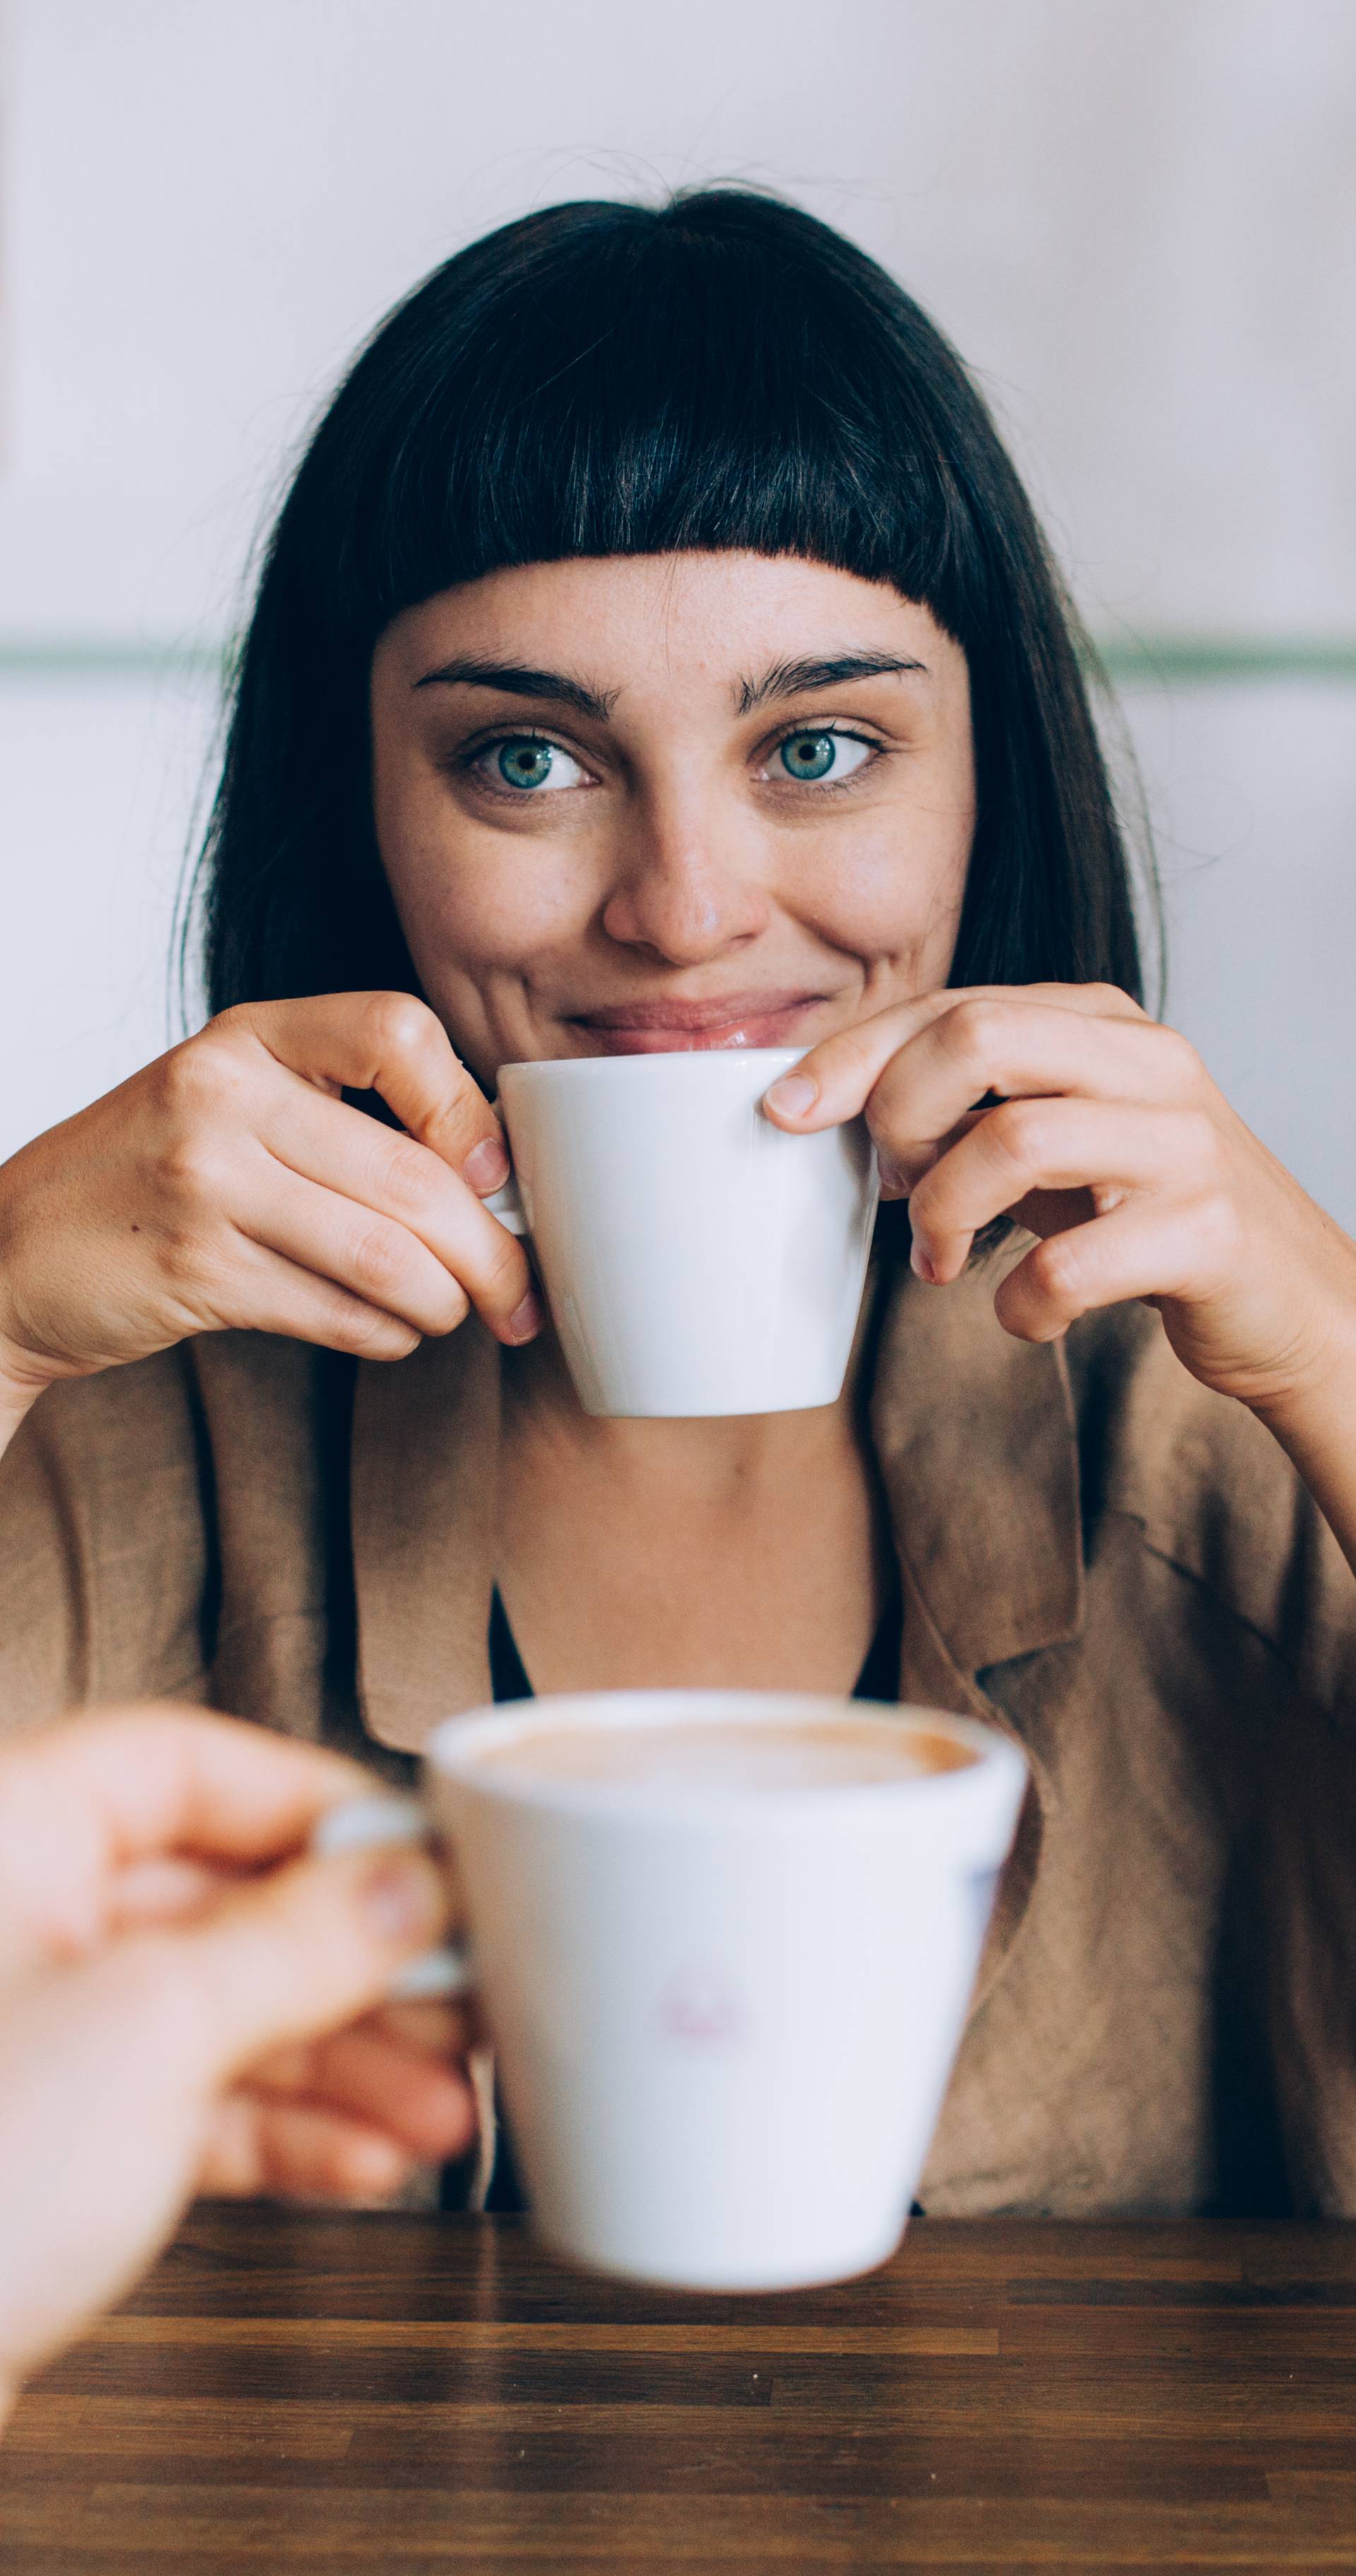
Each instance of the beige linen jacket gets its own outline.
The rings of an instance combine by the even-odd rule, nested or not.
[[[988,1718],[1023,1744],[1033,1781],[921,2198],[935,2212],[1173,2213],[1218,2208],[1356,2211],[1356,1581],[1287,1461],[1252,1415],[1199,1389],[1173,1357],[1155,1314],[1135,1306],[1085,1321],[1060,1348],[1015,1343],[992,1316],[992,1271],[940,1292],[898,1276],[882,1284],[870,1378],[870,1421],[900,1564],[904,1612],[899,1698]],[[144,1363],[48,1391],[0,1465],[0,1722],[16,1728],[69,1705],[156,1693],[199,1699],[272,1726],[357,1749],[396,1773],[439,1718],[485,1700],[498,1432],[499,1352],[474,1322],[397,1365],[357,1365],[278,1338],[209,1335]]]

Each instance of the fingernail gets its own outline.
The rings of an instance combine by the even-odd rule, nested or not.
[[[803,1118],[813,1108],[819,1097],[818,1086],[809,1076],[794,1072],[780,1078],[770,1086],[765,1096],[765,1105],[784,1118]]]
[[[429,1941],[440,1928],[444,1907],[441,1883],[431,1861],[426,1856],[410,1853],[384,1857],[360,1883],[360,1901],[377,1931],[394,1944],[412,1946]]]
[[[545,1320],[541,1306],[535,1294],[530,1290],[508,1320],[508,1332],[514,1342],[528,1341],[540,1331]]]
[[[468,1154],[463,1166],[463,1177],[476,1192],[487,1193],[501,1186],[508,1176],[510,1168],[509,1157],[500,1138],[490,1137],[481,1140]]]
[[[878,1153],[878,1169],[882,1195],[888,1198],[900,1198],[909,1196],[909,1181],[902,1169],[894,1163]]]

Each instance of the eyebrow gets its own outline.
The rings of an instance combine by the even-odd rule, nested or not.
[[[618,691],[598,691],[582,680],[561,673],[513,662],[499,663],[470,657],[455,659],[424,674],[414,685],[417,689],[435,685],[479,687],[526,699],[552,701],[604,723],[611,717]]]
[[[495,662],[474,657],[458,657],[424,674],[414,685],[417,689],[435,685],[479,687],[530,700],[554,702],[600,722],[610,721],[620,691],[600,689],[567,674],[515,662]],[[746,716],[768,702],[857,680],[925,672],[928,666],[915,659],[859,650],[830,657],[805,657],[774,664],[756,681],[745,678],[738,685],[738,714]]]
[[[927,666],[918,660],[862,650],[825,658],[805,658],[773,664],[758,681],[743,680],[739,688],[738,713],[745,716],[768,702],[848,682],[874,677],[926,672]]]

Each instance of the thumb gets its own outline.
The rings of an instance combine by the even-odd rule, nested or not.
[[[257,2058],[279,2045],[310,2039],[343,2024],[382,1999],[398,1966],[441,1938],[451,1910],[445,1880],[425,1849],[391,1848],[304,1856],[226,1894],[208,1916],[155,1937],[172,1953],[175,1985],[191,2032],[190,2052],[203,2079],[213,2086],[229,2083]]]

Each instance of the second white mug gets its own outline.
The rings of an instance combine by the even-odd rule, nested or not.
[[[879,1192],[874,1150],[861,1120],[809,1136],[791,1136],[769,1122],[759,1106],[770,1085],[801,1058],[803,1048],[544,1060],[501,1067],[498,1095],[514,1159],[514,1180],[487,1203],[500,1220],[529,1235],[568,1368],[585,1411],[597,1415],[657,1417],[753,1414],[828,1405],[841,1392],[860,1307]]]

